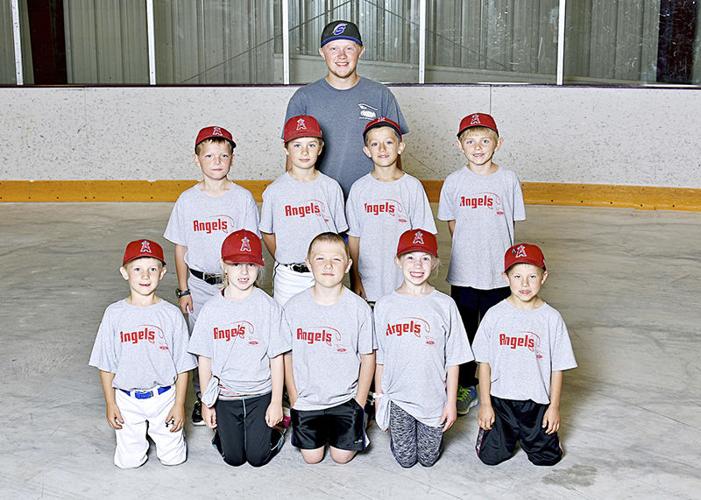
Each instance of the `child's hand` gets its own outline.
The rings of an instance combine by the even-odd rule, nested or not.
[[[283,414],[282,405],[271,402],[266,411],[265,417],[266,423],[271,428],[278,424],[283,418]]]
[[[188,314],[192,313],[193,309],[193,303],[191,295],[187,295],[179,298],[179,306],[183,314]]]
[[[207,426],[211,429],[215,429],[217,426],[216,411],[214,407],[210,408],[203,404],[202,404],[201,408],[203,420]]]
[[[493,408],[490,404],[482,404],[482,402],[479,406],[478,419],[478,423],[480,428],[484,430],[491,430],[495,419],[495,414]]]
[[[178,432],[183,428],[185,416],[184,405],[174,404],[170,411],[166,417],[165,422],[166,427],[170,427],[170,432]]]
[[[118,430],[122,429],[122,425],[124,424],[124,420],[119,409],[116,404],[107,404],[106,409],[106,419],[108,423],[113,429]]]
[[[542,427],[548,435],[552,434],[558,431],[560,426],[560,419],[559,408],[555,407],[551,405],[546,411],[543,417]]]
[[[441,420],[443,423],[443,432],[446,432],[454,424],[457,419],[457,412],[456,405],[449,402],[445,405]]]

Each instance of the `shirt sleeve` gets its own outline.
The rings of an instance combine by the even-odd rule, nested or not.
[[[376,353],[376,364],[384,364],[384,348],[386,339],[385,335],[380,334],[385,330],[383,307],[378,303],[376,303],[375,308],[373,312],[374,326],[375,344],[377,348]]]
[[[306,106],[304,102],[304,96],[302,92],[301,92],[304,87],[300,87],[292,96],[288,102],[285,118],[282,125],[280,137],[284,139],[284,125],[291,117],[299,115],[306,114]]]
[[[118,365],[113,344],[114,340],[114,333],[110,316],[109,311],[105,311],[105,313],[99,327],[89,361],[89,365],[106,372],[116,373]]]
[[[276,303],[271,307],[270,330],[270,338],[268,350],[268,357],[273,358],[281,354],[283,354],[291,350],[291,343],[288,323],[285,319],[283,309]]]
[[[514,209],[513,218],[514,221],[522,221],[526,220],[526,214],[524,201],[523,197],[521,184],[517,176],[514,173],[513,200],[513,205]]]
[[[469,345],[467,334],[465,330],[464,325],[455,302],[451,299],[449,307],[449,328],[446,343],[446,366],[453,366],[462,364],[474,360],[473,353]]]
[[[192,334],[189,341],[188,350],[191,354],[212,358],[213,356],[213,339],[209,334],[209,308],[205,305],[200,312],[195,323]]]
[[[354,189],[355,185],[351,187],[348,199],[346,203],[346,215],[348,227],[348,236],[360,237],[361,233],[361,227],[360,218],[357,212],[357,189]]]
[[[436,235],[437,230],[428,198],[422,185],[418,179],[413,203],[411,209],[411,225],[413,229],[419,228],[424,229]]]
[[[333,188],[333,212],[332,217],[338,233],[342,233],[348,230],[348,226],[345,215],[345,211],[343,191],[338,183],[334,181],[335,186]]]
[[[173,313],[173,329],[173,344],[171,347],[175,366],[177,373],[182,373],[191,370],[197,366],[197,359],[188,350],[188,328],[184,318],[180,311],[174,308]]]
[[[577,366],[567,328],[559,312],[555,325],[555,333],[551,356],[551,369],[554,371],[561,371],[576,368]]]
[[[402,134],[406,134],[410,132],[409,127],[394,95],[389,88],[385,87],[387,97],[384,101],[385,106],[382,111],[383,116],[391,119],[399,124]]]
[[[164,234],[164,238],[177,245],[187,246],[187,240],[185,230],[184,215],[183,210],[182,195],[180,196],[174,205],[167,224]]]
[[[246,207],[243,222],[243,228],[251,231],[255,233],[260,237],[259,224],[259,218],[258,209],[255,201],[250,191],[246,190]]]
[[[273,206],[274,198],[269,187],[264,192],[262,196],[263,200],[261,210],[261,216],[259,226],[261,232],[268,233],[274,233],[273,214]]]
[[[456,220],[453,204],[452,181],[451,183],[450,175],[444,182],[441,190],[438,211],[438,219],[444,221]]]
[[[479,326],[472,344],[472,349],[475,361],[482,363],[488,363],[492,364],[490,353],[490,344],[492,329],[492,319],[488,310],[479,325]]]
[[[358,299],[362,302],[359,305],[361,309],[359,313],[358,352],[361,354],[372,354],[376,348],[374,332],[374,325],[370,306],[361,299]],[[347,292],[352,293],[348,290]]]

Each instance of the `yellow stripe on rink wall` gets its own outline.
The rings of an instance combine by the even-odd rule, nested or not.
[[[195,180],[165,180],[153,181],[131,180],[64,180],[48,181],[6,180],[0,182],[0,202],[174,202],[181,192],[194,184]],[[676,210],[701,211],[701,189],[664,187],[616,185],[523,182],[524,197],[527,204],[628,208],[651,210]],[[257,201],[261,201],[263,190],[272,180],[241,180],[236,182],[251,191]],[[423,180],[430,201],[437,203],[443,180]]]

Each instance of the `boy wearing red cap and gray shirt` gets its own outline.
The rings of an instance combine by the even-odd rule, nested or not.
[[[228,179],[234,156],[235,143],[230,131],[218,126],[209,126],[200,130],[195,141],[194,163],[202,170],[203,179],[180,195],[174,206],[164,234],[165,238],[175,244],[175,261],[178,284],[176,292],[182,314],[188,314],[190,330],[194,327],[197,316],[205,302],[219,292],[222,281],[219,251],[223,241],[227,235],[238,229],[247,229],[258,233],[258,209],[251,193]],[[197,374],[193,380],[198,399],[193,408],[192,419],[193,425],[203,425],[201,413],[200,392]]]
[[[184,406],[187,389],[188,372],[197,366],[195,358],[187,352],[188,330],[184,319],[178,308],[156,296],[155,292],[166,271],[162,246],[150,240],[136,240],[127,244],[120,273],[130,286],[130,293],[128,297],[107,307],[97,333],[89,364],[99,369],[101,382],[106,404],[106,418],[116,435],[115,465],[121,468],[136,468],[146,462],[149,445],[147,435],[154,441],[159,460],[165,465],[176,465],[186,461],[186,446],[183,434]]]
[[[267,248],[276,261],[273,279],[273,296],[283,306],[291,297],[313,285],[314,278],[305,261],[309,244],[316,235],[326,232],[341,233],[347,230],[343,195],[339,183],[317,170],[316,163],[324,145],[321,129],[317,120],[308,114],[290,117],[284,128],[284,147],[287,158],[286,171],[264,190],[261,212],[260,230]]]
[[[479,366],[479,381],[480,403],[478,419],[480,428],[476,448],[478,456],[485,464],[495,465],[512,457],[517,441],[534,465],[553,465],[561,459],[562,451],[557,433],[560,427],[560,415],[559,410],[564,371],[577,367],[566,326],[559,312],[543,301],[538,294],[548,275],[542,251],[536,245],[521,243],[513,246],[505,252],[503,277],[509,284],[510,296],[489,310],[481,322],[472,347]]]
[[[451,286],[451,295],[458,306],[470,343],[474,338],[479,322],[488,309],[508,296],[510,291],[503,283],[501,275],[501,261],[504,251],[514,243],[514,222],[525,220],[525,208],[520,184],[516,174],[493,163],[493,156],[502,143],[495,121],[489,114],[475,113],[465,117],[461,120],[458,132],[458,146],[467,159],[467,165],[447,177],[441,190],[438,213],[438,219],[447,221],[452,237],[451,257],[447,279]],[[476,364],[472,362],[461,366],[458,393],[458,415],[468,414],[470,408],[478,404],[477,393]]]

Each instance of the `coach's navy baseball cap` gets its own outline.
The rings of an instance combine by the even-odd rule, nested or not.
[[[359,30],[356,24],[350,21],[338,20],[330,23],[325,26],[322,32],[320,46],[322,47],[328,43],[335,40],[350,40],[362,46],[363,45]]]

